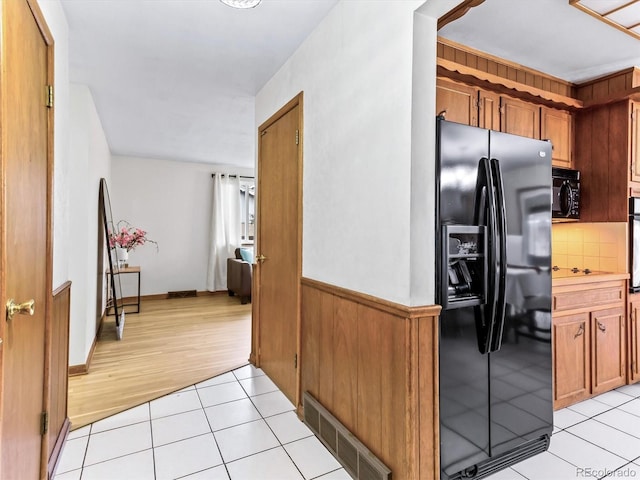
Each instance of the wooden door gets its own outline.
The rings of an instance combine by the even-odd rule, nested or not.
[[[436,114],[444,114],[446,120],[473,126],[478,126],[478,88],[438,78],[436,85]]]
[[[624,308],[618,307],[591,313],[592,345],[592,393],[596,394],[608,391],[626,383],[626,338],[624,314]]]
[[[559,316],[553,318],[553,344],[554,402],[554,408],[559,409],[588,397],[590,393],[590,324],[588,312],[573,315]]]
[[[629,373],[629,383],[634,383],[640,381],[640,354],[639,350],[640,330],[640,323],[637,315],[640,313],[640,294],[631,294],[629,297],[629,333],[628,337]]]
[[[501,131],[507,133],[513,134],[536,139],[540,138],[539,106],[534,104],[513,98],[501,96]]]
[[[550,140],[553,146],[552,155],[552,164],[557,167],[572,168],[572,115],[568,112],[563,111],[546,107],[541,107],[541,125],[540,138]]]
[[[46,86],[52,82],[52,71],[48,70],[53,61],[51,38],[35,1],[14,0],[2,2],[2,61],[1,96],[2,100],[1,127],[2,156],[1,161],[2,192],[0,196],[3,234],[0,241],[1,289],[4,304],[13,298],[18,304],[34,299],[34,311],[32,316],[25,312],[10,317],[4,307],[0,316],[1,359],[0,408],[1,421],[0,440],[0,478],[34,480],[43,476],[46,463],[46,439],[42,431],[42,415],[45,408],[45,353],[51,294],[51,142],[53,110],[46,106]]]
[[[640,182],[640,102],[630,102],[631,116],[630,135],[631,137],[630,142],[631,154],[630,152],[631,180],[635,182]]]
[[[259,128],[258,185],[258,215],[257,260],[261,262],[259,266],[258,311],[258,342],[258,364],[294,404],[298,405],[298,389],[297,358],[299,350],[300,287],[301,269],[301,233],[302,151],[301,138],[302,93],[290,102]]]

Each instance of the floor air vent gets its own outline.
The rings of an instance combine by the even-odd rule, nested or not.
[[[391,480],[391,471],[370,451],[310,394],[306,391],[303,396],[304,414],[304,421],[316,435],[333,454],[352,477],[358,480]]]
[[[167,298],[170,299],[175,298],[179,298],[196,297],[197,295],[197,291],[195,290],[186,290],[184,291],[169,291],[167,294]]]

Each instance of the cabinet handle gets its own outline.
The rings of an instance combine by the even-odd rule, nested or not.
[[[580,336],[584,333],[584,324],[581,324],[577,332],[574,336],[574,339]]]
[[[600,331],[605,332],[606,332],[606,328],[605,325],[598,321],[597,324],[598,327]]]

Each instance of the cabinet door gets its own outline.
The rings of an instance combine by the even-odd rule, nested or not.
[[[478,127],[499,131],[500,131],[500,96],[496,93],[481,89],[479,89],[478,114]]]
[[[629,333],[628,337],[629,341],[628,349],[629,361],[629,383],[634,383],[640,381],[640,369],[639,344],[639,339],[640,333],[638,315],[640,312],[640,294],[630,296],[631,300],[629,304]]]
[[[591,313],[592,345],[592,393],[596,394],[604,392],[626,383],[626,350],[625,313],[623,307],[618,307]]]
[[[513,98],[501,96],[501,131],[504,132],[536,139],[540,139],[540,106]]]
[[[568,112],[545,107],[541,107],[541,126],[540,139],[551,140],[553,146],[552,155],[552,164],[559,167],[572,168],[572,115]]]
[[[588,397],[590,393],[590,324],[588,312],[578,314],[553,317],[553,339],[554,403],[554,408],[558,409],[577,402]]]
[[[437,79],[436,88],[436,115],[444,112],[446,120],[473,126],[478,126],[478,89],[473,87],[441,79]]]
[[[635,182],[640,182],[640,102],[630,102],[631,106],[631,120],[630,133],[631,139],[630,143],[631,149],[630,157],[631,173],[631,180]]]

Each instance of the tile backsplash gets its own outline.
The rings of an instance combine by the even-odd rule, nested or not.
[[[595,271],[604,271],[614,273],[623,273],[628,271],[627,249],[628,225],[625,221],[614,223],[555,223],[552,227],[552,265],[556,265],[562,268],[571,268],[576,267],[580,269],[588,268]]]

